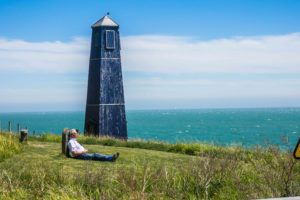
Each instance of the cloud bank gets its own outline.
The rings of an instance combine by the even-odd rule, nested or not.
[[[21,40],[14,40],[0,39],[0,71],[11,71],[33,73],[39,73],[44,72],[49,73],[62,73],[79,72],[85,70],[83,66],[87,66],[88,62],[88,56],[89,50],[88,41],[83,38],[76,38],[69,42],[62,42],[58,41],[52,42],[29,42]]]
[[[300,106],[300,80],[297,76],[300,72],[300,33],[293,33],[284,35],[273,36],[237,37],[203,41],[188,37],[167,36],[155,35],[129,36],[121,38],[122,44],[122,60],[124,75],[125,97],[128,108],[135,108],[188,107],[225,107],[286,106]],[[58,105],[65,106],[72,105],[71,109],[84,109],[84,105],[86,94],[90,41],[85,38],[76,38],[68,42],[31,42],[20,40],[10,40],[3,38],[0,41],[0,93],[6,95],[0,99],[0,109],[14,107],[19,104],[26,105],[39,104],[44,108],[43,102],[54,108],[61,109]],[[7,79],[8,75],[16,74],[18,79]]]
[[[202,41],[193,38],[185,37],[145,35],[146,36],[130,36],[122,38],[122,51],[123,67],[124,71],[137,72],[178,73],[200,73],[204,72],[221,73],[289,73],[300,72],[300,33],[295,33],[286,35],[272,36],[250,37],[239,37]],[[88,65],[90,42],[88,39],[80,38],[76,38],[69,42],[28,42],[20,40],[14,40],[0,39],[0,57],[1,61],[0,66],[1,71],[6,70],[18,70],[26,72],[37,72],[35,71],[58,73],[81,72],[86,70]]]
[[[194,39],[181,37],[155,36],[135,36],[124,38],[124,64],[126,70],[133,71],[172,73],[195,73],[199,72],[226,73],[287,73],[300,72],[300,33],[296,33],[287,35],[275,36],[251,37],[240,37],[225,39],[221,39],[206,41],[198,41]]]

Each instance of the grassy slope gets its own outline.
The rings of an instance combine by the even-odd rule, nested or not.
[[[79,171],[84,169],[88,166],[93,168],[102,167],[120,167],[134,165],[141,165],[147,163],[156,164],[160,162],[168,163],[177,162],[186,162],[191,159],[193,159],[193,157],[181,155],[181,154],[168,153],[156,151],[147,150],[139,149],[134,149],[119,147],[110,147],[95,145],[83,145],[91,152],[97,152],[105,154],[112,154],[116,152],[120,152],[120,156],[117,162],[106,162],[88,161],[84,161],[68,158],[60,154],[61,150],[61,145],[56,143],[49,143],[29,142],[29,144],[24,151],[27,153],[16,155],[14,159],[11,159],[11,161],[26,162],[32,158],[40,161],[47,162],[55,165],[68,167],[67,168],[72,171]]]
[[[24,182],[21,181],[10,188],[5,188],[1,191],[2,197],[9,198],[24,198],[24,199],[32,197],[45,198],[48,196],[42,192],[40,194],[41,187],[35,191],[29,191],[28,189],[32,189],[31,186],[21,185],[24,184],[28,184],[30,178],[35,179],[46,175],[42,173],[39,177],[34,177],[35,170],[41,169],[50,174],[52,173],[62,173],[68,176],[75,177],[81,174],[85,179],[89,172],[91,172],[100,179],[103,174],[97,174],[100,170],[110,176],[114,176],[114,172],[121,169],[136,170],[136,174],[138,177],[140,167],[149,166],[149,168],[160,165],[165,165],[172,168],[173,163],[185,163],[196,158],[179,154],[161,152],[157,151],[139,149],[135,149],[119,147],[108,147],[96,145],[84,145],[91,152],[100,152],[104,154],[111,154],[115,152],[120,152],[120,156],[116,163],[108,162],[84,161],[68,158],[60,154],[61,148],[59,143],[38,142],[32,141],[25,146],[22,153],[16,155],[12,158],[6,160],[0,164],[0,169],[6,169],[8,174],[6,178],[10,181],[16,178],[21,179],[25,176],[31,176],[26,182],[26,177],[24,178]],[[81,190],[80,194],[74,194],[69,192],[65,197],[62,190],[58,194],[54,194],[57,188],[54,188],[48,195],[53,196],[53,199],[62,197],[64,199],[69,197],[72,199],[78,197],[78,199],[93,197],[97,198],[97,194],[82,192]],[[123,196],[132,196],[134,198],[139,199],[142,194],[127,194]],[[90,184],[99,184],[95,179],[95,181],[91,180]],[[68,188],[72,190],[78,189],[72,186]],[[42,190],[49,192],[49,188],[43,188]],[[13,173],[18,174],[18,170],[19,172],[18,178],[14,176]],[[118,198],[123,195],[118,194]],[[55,178],[53,175],[49,178]],[[23,171],[27,169],[27,173]],[[20,190],[14,187],[17,186]],[[33,196],[29,195],[32,192]],[[46,180],[41,182],[47,182]]]
[[[249,154],[250,157],[241,159],[237,158],[214,158],[215,152],[211,158],[208,153],[205,157],[193,156],[150,150],[131,148],[94,145],[83,145],[92,152],[98,152],[109,154],[117,151],[121,153],[120,158],[114,163],[108,162],[84,161],[66,158],[60,154],[61,148],[60,143],[53,143],[37,141],[31,141],[23,147],[23,152],[0,162],[0,199],[121,199],[248,199],[262,197],[271,197],[300,194],[300,165],[289,157],[274,151],[267,154],[262,153]],[[261,155],[261,157],[254,156],[252,155]]]

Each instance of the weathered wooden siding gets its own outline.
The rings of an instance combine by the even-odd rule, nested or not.
[[[123,139],[127,139],[127,126],[125,108],[122,74],[120,51],[120,41],[118,27],[101,26],[99,27],[93,27],[90,58],[89,69],[88,85],[87,100],[85,120],[85,133],[95,135],[107,135]],[[115,49],[106,49],[106,30],[111,30],[115,31]]]

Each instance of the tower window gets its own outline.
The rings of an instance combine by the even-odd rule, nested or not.
[[[115,31],[111,30],[106,30],[106,48],[109,49],[115,49]]]

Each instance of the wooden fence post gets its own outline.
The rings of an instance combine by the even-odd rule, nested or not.
[[[68,136],[68,131],[69,133],[68,129],[64,129],[64,131],[62,133],[62,152],[65,156],[67,154],[67,150]]]
[[[12,124],[10,120],[8,123],[8,132],[11,133],[11,126]]]
[[[20,131],[20,124],[18,122],[17,127],[17,132],[19,135]]]

